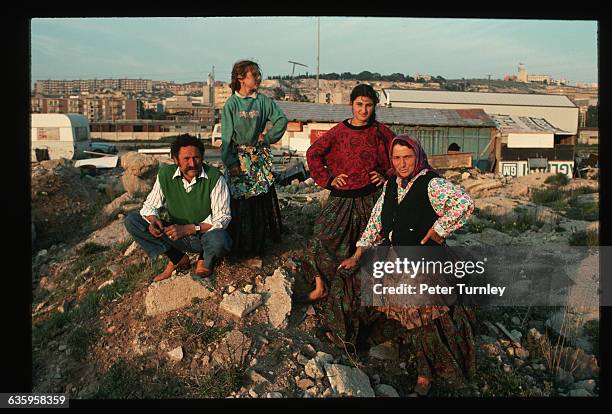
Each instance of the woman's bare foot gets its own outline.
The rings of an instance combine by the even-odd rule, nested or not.
[[[328,294],[326,285],[325,284],[320,276],[316,276],[315,279],[315,289],[308,294],[308,300],[312,301],[316,301],[324,299]]]
[[[414,393],[415,391],[418,395],[423,396],[427,395],[431,387],[431,380],[424,376],[418,376],[416,385],[414,388]]]

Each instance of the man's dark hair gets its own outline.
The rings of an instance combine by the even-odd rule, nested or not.
[[[366,84],[360,84],[355,86],[350,95],[350,100],[351,106],[356,98],[361,96],[370,98],[374,104],[374,109],[371,116],[369,120],[370,122],[376,120],[376,113],[375,108],[379,101],[379,97],[377,92],[370,85]]]
[[[178,136],[171,144],[171,158],[178,158],[179,151],[181,147],[193,146],[198,148],[202,157],[204,156],[204,146],[201,140],[200,140],[195,137],[188,134],[183,134]]]

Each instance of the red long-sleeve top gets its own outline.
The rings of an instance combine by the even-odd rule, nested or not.
[[[311,176],[319,186],[330,189],[332,180],[340,174],[348,175],[347,183],[341,190],[357,190],[368,186],[371,182],[369,175],[370,171],[377,171],[386,177],[386,173],[391,167],[388,148],[395,135],[388,127],[376,121],[361,127],[350,125],[348,118],[328,131],[310,146],[306,153],[307,161]]]

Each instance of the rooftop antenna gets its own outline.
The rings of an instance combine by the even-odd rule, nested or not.
[[[293,86],[293,79],[294,75],[295,65],[301,65],[299,66],[309,67],[306,65],[298,62],[292,61],[287,61],[292,64],[293,64],[292,70],[291,81],[291,86]],[[294,89],[294,94],[296,88],[292,88]]]
[[[292,71],[292,79],[294,75],[295,65],[301,65],[299,66],[309,67],[306,65],[298,62],[292,61],[287,61],[292,64],[293,64]]]

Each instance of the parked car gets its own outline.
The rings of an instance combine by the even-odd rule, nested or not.
[[[97,152],[108,154],[117,154],[118,150],[116,146],[112,144],[102,143],[98,142],[94,142],[90,145],[93,147],[92,151]]]

